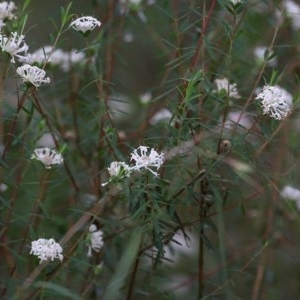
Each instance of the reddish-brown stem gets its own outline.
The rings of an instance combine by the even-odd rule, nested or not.
[[[47,115],[43,109],[43,108],[41,105],[36,93],[34,92],[32,96],[33,96],[34,102],[38,111],[45,120],[50,132],[54,142],[57,149],[59,149],[59,144],[55,135],[51,124]],[[64,166],[67,173],[73,186],[77,193],[80,190],[66,162],[64,162]]]
[[[5,157],[13,139],[14,134],[16,127],[19,113],[23,106],[27,98],[28,92],[30,90],[26,89],[26,90],[19,101],[18,99],[18,104],[16,114],[12,123],[10,131],[7,135],[7,139],[5,145],[2,155],[2,161],[6,160],[5,159]],[[32,87],[33,90],[36,87]]]
[[[191,61],[190,68],[190,70],[193,70],[195,67],[199,59],[199,54],[202,43],[207,30],[208,25],[213,13],[215,5],[216,5],[216,0],[212,0],[211,3],[211,5],[208,14],[204,20],[203,18],[201,34],[198,40],[198,41],[194,55]]]
[[[132,297],[134,284],[137,273],[138,266],[140,261],[139,257],[139,253],[138,252],[135,262],[131,275],[130,279],[129,286],[126,297],[126,300],[130,300],[131,298]]]

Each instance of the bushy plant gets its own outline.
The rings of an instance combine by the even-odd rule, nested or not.
[[[42,0],[37,4],[27,0],[18,2],[4,1],[0,2],[0,121],[1,175],[0,179],[1,221],[1,299],[220,299],[296,299],[298,295],[298,232],[300,201],[298,166],[299,147],[298,143],[299,69],[300,6],[292,1],[218,0],[118,0],[70,1],[61,7]],[[34,23],[50,14],[45,5],[54,14],[41,24]]]

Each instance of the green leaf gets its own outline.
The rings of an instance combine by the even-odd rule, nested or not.
[[[42,290],[49,290],[53,292],[59,296],[68,298],[74,300],[81,300],[85,299],[83,298],[72,291],[60,285],[54,283],[52,282],[40,281],[33,284],[32,287],[39,288]],[[55,298],[54,294],[51,295]]]
[[[102,299],[107,300],[118,299],[119,295],[120,295],[120,291],[127,276],[129,275],[131,267],[134,263],[139,249],[142,238],[142,233],[140,229],[136,229],[132,234],[132,236],[128,243],[120,260],[115,270],[116,270],[114,274],[110,280],[105,293]]]

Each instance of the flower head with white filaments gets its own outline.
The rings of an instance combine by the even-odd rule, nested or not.
[[[110,176],[110,177],[109,181],[102,184],[102,186],[104,186],[111,182],[117,182],[125,178],[125,177],[129,177],[131,172],[131,168],[124,162],[118,161],[113,161],[107,169]]]
[[[46,72],[42,69],[36,66],[32,66],[28,64],[26,64],[22,66],[17,68],[16,72],[22,77],[24,83],[27,83],[34,86],[39,87],[42,83],[47,84],[51,83],[50,82],[50,78],[48,77],[44,77],[46,76]]]
[[[39,148],[35,149],[33,155],[32,153],[31,159],[35,159],[40,161],[45,167],[47,169],[51,169],[52,165],[61,164],[63,163],[63,158],[61,154],[56,152],[56,151],[47,147],[43,148]]]
[[[31,242],[31,249],[30,254],[37,256],[40,260],[40,264],[44,262],[49,260],[54,261],[54,259],[59,259],[61,262],[63,259],[63,253],[62,255],[63,250],[59,243],[56,243],[54,239],[47,239],[41,238],[39,239]]]
[[[229,97],[237,99],[241,98],[237,90],[237,85],[236,83],[230,84],[227,78],[222,78],[224,79],[217,79],[216,78],[215,83],[217,87],[217,92],[222,93],[220,92],[225,91],[228,95]]]
[[[97,226],[95,224],[91,224],[89,228],[89,233],[87,238],[88,246],[88,251],[87,256],[90,257],[92,256],[92,250],[96,251],[94,252],[99,252],[103,246],[104,245],[103,238],[103,233],[101,230],[97,230]]]
[[[4,1],[0,3],[0,18],[2,26],[0,26],[0,28],[6,24],[4,22],[7,20],[11,20],[15,18],[15,16],[12,12],[17,8],[14,2],[12,1],[6,2],[8,1]]]
[[[14,32],[8,37],[4,35],[0,34],[0,47],[3,52],[5,52],[11,56],[11,62],[15,64],[15,57],[26,59],[27,57],[26,55],[22,55],[20,53],[24,52],[24,54],[26,54],[28,47],[24,40],[25,36],[23,35],[18,35],[18,32]]]
[[[76,30],[83,33],[84,34],[91,31],[96,27],[100,27],[102,23],[95,18],[90,16],[84,16],[79,18],[78,18],[72,22],[71,21],[70,27],[71,27]]]
[[[292,101],[292,97],[287,91],[283,89],[278,86],[271,86],[268,85],[264,86],[262,91],[259,93],[255,99],[260,100],[263,108],[263,114],[268,114],[272,117],[278,120],[282,120],[283,119],[289,114],[291,110],[290,106]]]
[[[144,146],[139,146],[138,148],[134,149],[132,153],[131,154],[131,161],[135,161],[135,165],[130,169],[134,170],[138,170],[139,171],[144,168],[148,170],[156,177],[158,176],[158,173],[152,170],[151,167],[156,169],[159,170],[163,163],[164,157],[164,153],[162,152],[159,154],[155,149],[154,151],[153,147],[148,155],[148,148],[150,147]]]

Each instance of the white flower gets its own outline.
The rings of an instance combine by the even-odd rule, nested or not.
[[[272,117],[278,120],[281,120],[285,118],[291,110],[290,107],[292,104],[292,97],[287,91],[283,89],[278,86],[270,86],[266,85],[268,86],[264,86],[263,90],[259,93],[255,99],[260,99],[263,109],[263,114],[268,114]]]
[[[93,224],[89,227],[88,242],[88,251],[87,256],[90,257],[92,256],[92,250],[96,251],[94,252],[99,252],[101,248],[102,248],[104,244],[103,239],[103,233],[101,230],[97,230],[97,226],[94,224]]]
[[[285,199],[286,200],[293,200],[295,202],[298,209],[299,211],[300,209],[300,190],[288,185],[286,185],[281,191],[280,193],[281,197]]]
[[[230,129],[233,127],[233,124],[238,123],[239,126],[246,129],[250,129],[253,125],[253,120],[252,120],[250,115],[246,113],[242,113],[241,111],[233,111],[228,114],[227,119],[225,123],[224,127]]]
[[[287,0],[282,2],[284,3],[284,10],[286,14],[286,15],[291,21],[292,26],[294,30],[296,30],[300,29],[300,6],[293,2],[294,1]]]
[[[123,37],[123,41],[127,43],[131,43],[135,38],[133,34],[130,32],[126,32],[128,33],[124,33]]]
[[[26,55],[28,48],[27,44],[24,41],[25,36],[21,35],[19,36],[17,32],[14,32],[8,37],[4,35],[0,34],[0,46],[2,51],[8,53],[11,57],[11,63],[15,63],[14,57],[17,56],[15,57],[26,59],[27,56],[21,55],[19,54],[23,51]]]
[[[68,72],[73,64],[83,63],[87,60],[84,53],[74,49],[70,52],[66,52],[61,49],[55,49],[51,46],[45,46],[38,49],[32,53],[28,54],[28,58],[26,61],[29,64],[42,66],[46,64],[57,67],[61,68],[63,72]],[[26,60],[20,59],[20,61],[24,63]]]
[[[100,27],[102,23],[95,18],[90,16],[85,16],[83,17],[77,18],[77,19],[73,21],[70,25],[74,29],[83,33],[85,33],[88,31],[92,31],[96,26]]]
[[[140,96],[140,100],[142,104],[148,104],[152,98],[152,94],[149,92],[147,92],[141,95]]]
[[[86,57],[84,53],[73,49],[71,52],[67,53],[65,53],[64,59],[61,64],[60,67],[64,72],[66,72],[70,71],[72,65],[83,63],[86,59]]]
[[[283,198],[292,200],[296,201],[300,201],[300,190],[288,185],[286,185],[281,191],[280,193]]]
[[[221,92],[224,90],[229,96],[229,97],[233,98],[238,99],[241,97],[238,92],[236,87],[236,83],[230,85],[227,78],[222,78],[224,79],[217,79],[216,78],[215,83],[217,87],[217,91],[219,92]]]
[[[118,6],[120,14],[123,15],[124,15],[128,14],[130,10],[136,11],[138,15],[142,22],[146,22],[147,20],[147,19],[142,10],[142,0],[119,0],[119,6]]]
[[[5,192],[8,188],[8,186],[4,183],[0,183],[0,192]]]
[[[131,176],[130,175],[130,168],[126,163],[118,161],[115,161],[110,164],[110,167],[108,167],[108,171],[110,175],[111,176],[119,177],[121,174],[122,178]]]
[[[164,108],[162,108],[162,109],[155,113],[149,121],[149,122],[151,125],[155,125],[160,122],[167,122],[171,119],[173,115],[172,114],[168,109]]]
[[[143,146],[139,146],[138,148],[134,150],[131,154],[131,161],[134,160],[136,165],[131,168],[133,170],[140,170],[144,168],[148,170],[153,174],[158,177],[158,173],[152,170],[150,167],[154,167],[158,170],[161,166],[163,163],[164,154],[163,152],[159,154],[158,152],[153,149],[152,148],[148,156],[148,153],[147,155],[148,149],[150,147]]]
[[[62,61],[64,58],[65,53],[60,49],[54,49],[53,46],[48,46],[48,45],[38,49],[32,53],[27,55],[29,56],[28,57],[26,61],[29,64],[37,64],[41,66],[47,63],[51,63],[55,65],[60,65]],[[24,63],[23,59],[19,60]]]
[[[63,157],[58,153],[54,150],[49,149],[51,148],[44,147],[46,148],[38,148],[34,150],[34,154],[32,154],[31,159],[36,159],[42,162],[46,169],[51,169],[51,166],[57,164],[62,164],[63,162]]]
[[[4,21],[7,20],[11,20],[15,18],[15,15],[11,12],[17,8],[14,2],[10,1],[11,2],[4,1],[0,3],[0,21],[1,19],[3,26],[4,24],[3,20]],[[0,28],[2,27],[1,25]]]
[[[102,186],[104,186],[108,184],[110,182],[116,180],[120,180],[126,177],[129,177],[131,172],[131,169],[126,163],[118,161],[113,161],[107,169],[109,174],[111,177],[108,182],[103,183]]]
[[[30,254],[36,255],[40,260],[40,263],[50,260],[52,261],[57,258],[61,261],[63,260],[63,256],[62,254],[63,250],[59,243],[56,243],[54,239],[47,239],[41,238],[37,240],[32,242],[31,243],[31,249]]]
[[[26,64],[19,67],[18,67],[16,71],[22,78],[24,83],[29,83],[37,87],[38,87],[43,83],[47,84],[50,83],[50,78],[48,77],[44,77],[46,76],[46,72],[38,67],[29,65],[30,64]]]

